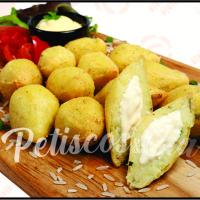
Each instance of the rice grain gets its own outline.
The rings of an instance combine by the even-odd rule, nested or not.
[[[195,175],[195,173],[193,172],[188,172],[190,173],[186,174],[187,177],[191,177]]]
[[[123,186],[123,183],[119,182],[115,182],[114,184],[116,185],[114,186],[121,187]]]
[[[5,123],[9,122],[10,118],[10,115],[8,114],[4,114],[2,118],[1,116],[1,120]]]
[[[130,194],[131,192],[128,187],[124,186],[123,187],[123,188],[125,192],[125,193]]]
[[[107,174],[103,174],[104,177],[108,180],[114,182],[115,181],[114,177],[110,176],[112,175]]]
[[[57,180],[59,181],[63,181],[63,179],[59,176],[57,176]]]
[[[31,151],[29,151],[29,155],[30,155],[34,158],[38,158],[36,154]]]
[[[0,112],[4,114],[5,114],[5,111],[3,109],[5,108],[1,107],[0,108]]]
[[[92,174],[88,175],[87,179],[88,178],[90,180],[94,178],[94,176],[95,175]]]
[[[57,181],[58,179],[56,175],[52,172],[49,172],[49,174],[54,181]]]
[[[100,194],[106,197],[108,197],[115,198],[115,194],[114,194],[110,192],[103,192]]]
[[[74,162],[73,163],[77,165],[82,163],[81,162],[80,160],[74,160]]]
[[[9,103],[9,101],[5,101],[2,106],[3,108],[7,106]]]
[[[95,169],[100,171],[101,170],[106,170],[110,168],[109,166],[100,166]]]
[[[80,170],[83,166],[81,163],[80,165],[78,165],[72,169],[72,171],[76,171]]]
[[[76,193],[78,191],[76,189],[70,188],[72,189],[68,189],[68,193]]]
[[[7,151],[11,149],[14,145],[14,143],[12,142],[7,146],[6,146],[5,150]]]
[[[140,193],[144,193],[150,191],[150,188],[146,187],[147,188],[143,188],[137,191]]]
[[[76,183],[76,186],[79,187],[79,188],[84,190],[88,190],[87,186],[84,184],[80,183]]]
[[[57,168],[57,173],[60,173],[63,169],[64,168],[61,167]]]
[[[59,185],[66,185],[66,182],[62,180],[63,181],[53,181],[54,184]]]
[[[103,183],[102,185],[102,189],[105,193],[108,189],[108,187],[106,183]]]
[[[197,168],[197,165],[193,162],[190,160],[185,160],[186,164],[187,164],[192,167],[195,168]]]
[[[168,184],[164,184],[159,186],[156,188],[156,192],[157,191],[163,190],[169,187],[169,185]]]

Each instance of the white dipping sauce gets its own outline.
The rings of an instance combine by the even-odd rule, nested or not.
[[[40,29],[41,30],[56,32],[63,31],[68,31],[80,28],[81,27],[83,27],[78,22],[74,21],[71,19],[65,16],[61,16],[57,19],[48,19],[50,20],[43,19],[37,24],[36,28]]]
[[[127,88],[124,93],[121,100],[120,105],[120,110],[122,138],[122,143],[126,143],[129,138],[130,138],[130,134],[129,132],[132,126],[133,126],[137,125],[141,118],[143,103],[142,89],[141,89],[139,77],[137,76],[133,76],[133,77],[129,82]]]
[[[173,112],[168,114],[157,119],[150,123],[150,124],[146,129],[142,135],[141,140],[141,152],[140,163],[143,164],[147,163],[149,161],[159,157],[160,156],[166,152],[170,152],[173,146],[178,139],[179,139],[183,125],[181,117],[181,112],[179,111],[175,111]]]

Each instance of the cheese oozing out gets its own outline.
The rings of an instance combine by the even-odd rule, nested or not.
[[[143,101],[143,95],[140,83],[140,81],[139,77],[135,75],[129,82],[127,87],[122,97],[120,104],[120,112],[121,124],[121,128],[122,136],[121,134],[122,143],[125,144],[130,137],[130,132],[131,128],[137,125],[140,120],[142,115]]]
[[[144,164],[154,159],[158,158],[167,152],[171,152],[172,149],[174,144],[176,143],[180,136],[183,125],[182,119],[181,116],[181,111],[178,110],[173,112],[154,120],[155,121],[151,122],[144,132],[141,137],[141,149],[140,164]]]

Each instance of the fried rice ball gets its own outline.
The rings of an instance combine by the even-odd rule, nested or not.
[[[78,67],[83,69],[91,75],[94,81],[96,91],[98,91],[102,88],[111,80],[118,76],[119,72],[118,68],[114,62],[111,59],[101,52],[91,52],[93,53],[89,53],[82,56],[79,62]]]
[[[114,48],[115,49],[111,52],[110,57],[115,63],[119,68],[120,73],[126,66],[127,66],[133,62],[140,58],[144,58],[144,59],[156,62],[160,62],[160,57],[155,54],[152,52],[137,45],[134,45],[126,43],[123,43],[118,46]]]
[[[31,61],[27,59],[16,59],[9,62],[1,69],[0,74],[0,92],[3,97],[5,100],[9,100],[14,91],[20,87],[31,84],[42,84],[42,76],[37,66]]]
[[[39,60],[38,65],[44,77],[47,78],[55,69],[59,68],[68,67],[72,67],[76,66],[76,62],[74,54],[69,50],[61,46],[53,46],[55,47],[50,47],[44,50],[41,55]]]
[[[81,56],[87,53],[101,51],[99,52],[106,53],[106,48],[107,50],[106,43],[104,41],[98,38],[93,38],[85,37],[83,38],[82,38],[71,41],[65,45],[66,48],[73,52],[76,58],[77,64],[81,57]]]
[[[53,71],[50,75],[47,81],[46,87],[62,102],[68,101],[69,100],[73,98],[84,96],[89,96],[93,97],[95,86],[94,88],[94,83],[91,76],[86,72],[82,69],[75,67],[67,67],[63,68],[59,68]]]
[[[103,133],[104,129],[104,111],[102,106],[99,102],[94,99],[90,97],[77,97],[79,98],[72,99],[62,104],[56,116],[55,123],[55,128],[57,128],[62,138],[62,134],[67,136],[67,142],[70,143],[75,135],[79,135],[79,142],[82,143],[91,140],[89,144],[93,144],[97,142],[101,137]],[[96,136],[96,141],[92,140],[93,136],[95,138]]]
[[[30,129],[33,133],[33,138],[32,142],[36,143],[39,139],[47,137],[51,130],[53,126],[55,119],[56,114],[59,108],[59,102],[57,98],[47,89],[44,86],[36,84],[30,84],[32,85],[27,85],[16,90],[13,94],[10,100],[9,106],[10,122],[12,129],[19,128],[26,128]],[[25,131],[23,131],[23,138],[27,140],[29,139],[29,134]]]

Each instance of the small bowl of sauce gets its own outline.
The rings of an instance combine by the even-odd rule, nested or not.
[[[29,23],[29,29],[31,34],[39,37],[43,40],[47,42],[52,46],[59,45],[64,45],[68,42],[75,39],[87,36],[90,23],[90,21],[88,18],[77,13],[67,12],[62,13],[48,12],[50,13],[46,13],[35,16],[29,20],[28,25]]]

